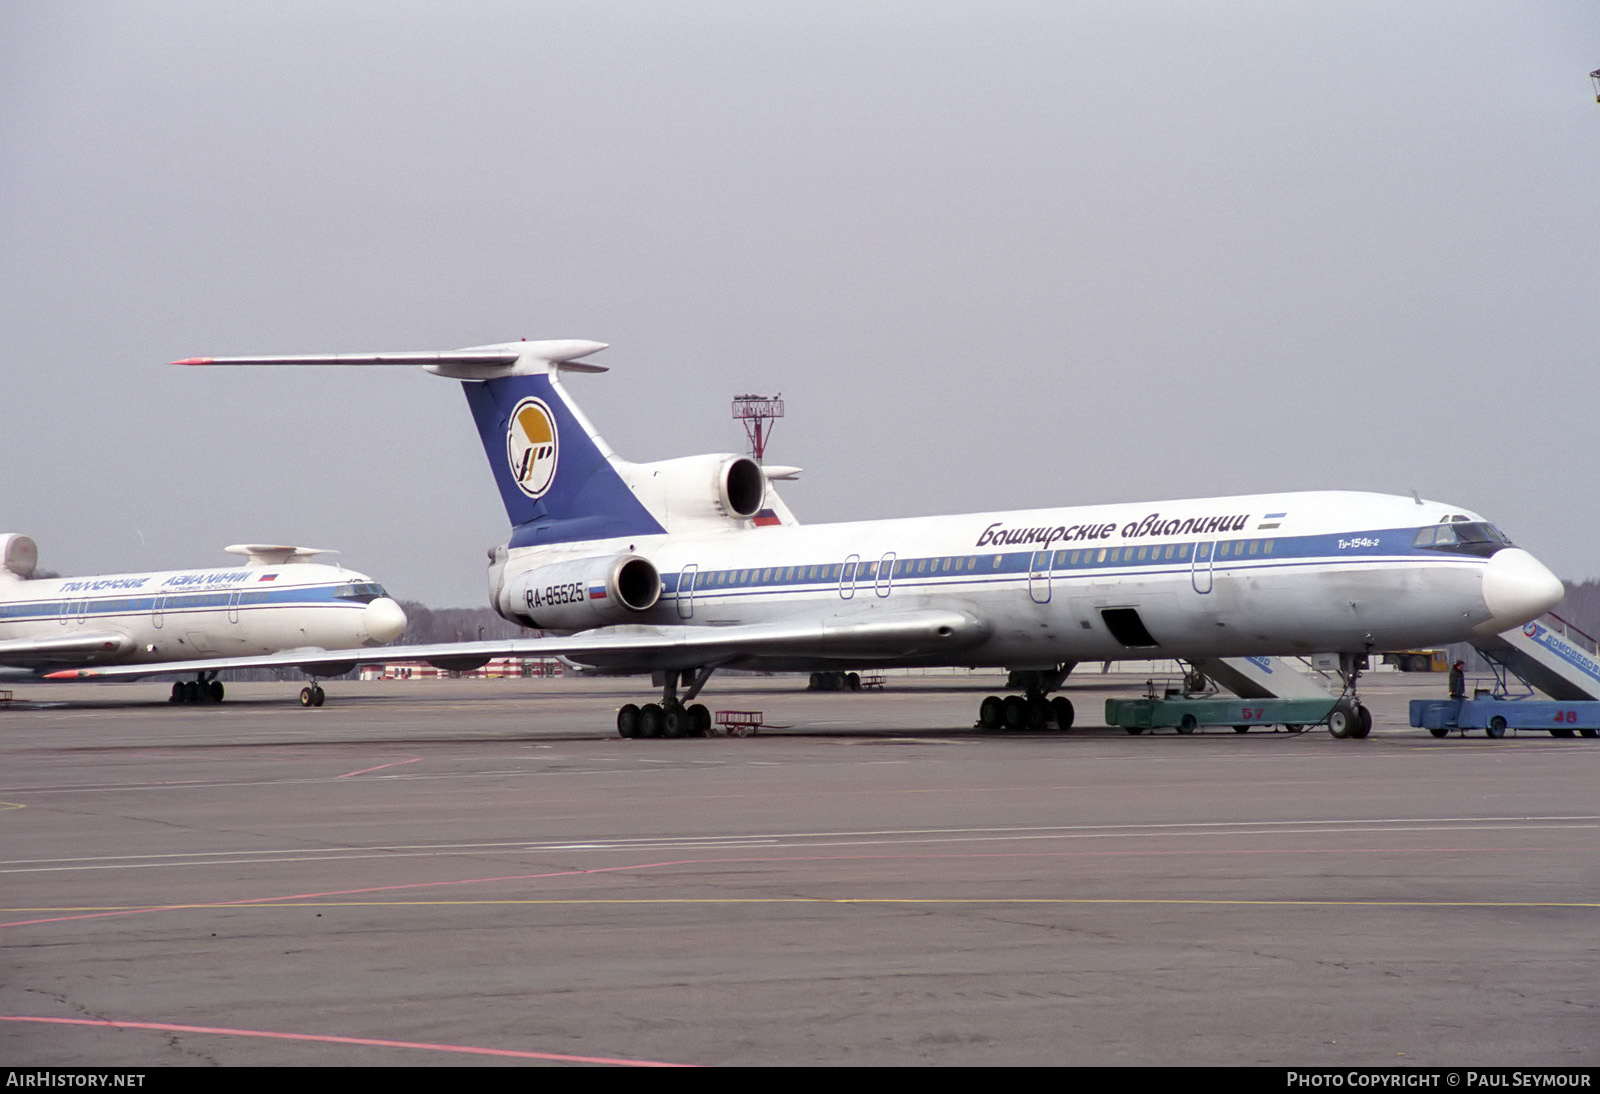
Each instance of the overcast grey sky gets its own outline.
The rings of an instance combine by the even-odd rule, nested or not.
[[[1484,512],[1566,578],[1600,577],[1600,515],[1594,479],[1600,303],[1600,111],[1586,73],[1600,66],[1600,5],[1593,3],[994,2],[264,3],[0,1],[0,353],[4,354],[0,529],[34,535],[44,566],[74,574],[226,563],[223,544],[262,540],[332,547],[399,595],[440,606],[484,603],[484,548],[505,539],[506,523],[458,385],[407,370],[196,370],[163,363],[192,355],[442,349],[520,338],[596,338],[612,371],[569,386],[621,454],[638,460],[744,448],[729,396],[781,390],[789,406],[767,458],[807,469],[784,496],[804,521],[1314,488],[1416,491]]]

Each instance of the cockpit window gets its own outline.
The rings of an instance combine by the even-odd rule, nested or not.
[[[387,597],[385,590],[376,582],[350,582],[342,586],[335,592],[335,596],[340,599],[353,600],[364,603],[369,603],[376,599]]]
[[[1420,528],[1414,539],[1414,546],[1451,553],[1468,554],[1487,557],[1504,548],[1514,546],[1511,542],[1498,528],[1487,522],[1451,522]]]

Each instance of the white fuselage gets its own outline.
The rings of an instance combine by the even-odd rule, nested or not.
[[[623,553],[646,557],[662,574],[662,596],[648,611],[617,615],[606,623],[725,626],[797,619],[834,620],[929,608],[962,611],[977,621],[980,637],[952,655],[896,659],[894,663],[1027,666],[1135,657],[1206,657],[1348,652],[1442,644],[1503,631],[1541,613],[1560,599],[1561,584],[1527,552],[1507,545],[1479,553],[1416,546],[1419,529],[1444,522],[1487,523],[1461,507],[1373,493],[1313,492],[976,514],[806,526],[751,527],[511,549],[490,596],[503,615],[540,623],[531,601],[541,569],[570,560]],[[824,664],[820,659],[750,657],[729,663],[799,668]]]
[[[393,639],[404,625],[404,612],[368,577],[339,567],[306,563],[39,580],[0,579],[0,664],[39,670],[74,665],[144,664],[266,654],[289,649],[368,647]]]

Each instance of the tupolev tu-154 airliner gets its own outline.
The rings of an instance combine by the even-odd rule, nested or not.
[[[326,649],[378,645],[400,636],[407,622],[401,606],[367,576],[335,566],[308,561],[322,549],[264,544],[240,544],[225,549],[246,559],[234,567],[28,580],[37,563],[37,546],[28,535],[0,534],[0,664],[21,679],[78,679],[193,674],[194,679],[173,683],[172,702],[217,702],[225,690],[217,675],[223,669],[266,667],[301,668],[313,677],[338,675],[354,666],[350,658],[328,660]],[[301,690],[302,705],[322,706],[325,692],[315,681]]]
[[[985,726],[1070,726],[1075,712],[1066,696],[1050,697],[1078,662],[1125,659],[1337,654],[1347,688],[1326,719],[1336,737],[1364,736],[1372,722],[1354,687],[1368,651],[1444,644],[1505,631],[1555,606],[1564,592],[1555,575],[1483,517],[1457,505],[1373,493],[1303,492],[810,525],[796,522],[770,483],[797,473],[726,453],[633,464],[615,454],[568,395],[562,374],[607,371],[582,359],[606,347],[600,342],[565,340],[504,343],[449,352],[193,358],[184,365],[409,365],[461,381],[511,525],[510,540],[489,552],[489,595],[496,612],[546,637],[406,647],[407,657],[463,668],[500,656],[559,656],[603,672],[657,674],[661,701],[622,707],[615,720],[623,736],[681,736],[707,730],[711,715],[695,698],[715,671],[723,667],[822,672],[895,666],[989,666],[1011,668],[1022,693],[983,699],[977,721]]]

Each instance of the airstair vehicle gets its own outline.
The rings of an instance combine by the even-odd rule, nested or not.
[[[1544,730],[1557,737],[1600,737],[1600,643],[1552,611],[1518,628],[1472,643],[1495,672],[1495,688],[1476,691],[1471,698],[1411,701],[1410,724],[1427,729],[1436,737],[1446,736],[1452,730],[1482,729],[1489,737],[1502,737],[1507,730]],[[1533,698],[1535,688],[1551,698]]]
[[[1410,706],[1410,723],[1441,738],[1453,730],[1481,730],[1491,737],[1502,737],[1507,730],[1542,730],[1559,737],[1600,737],[1600,642],[1552,611],[1520,627],[1472,643],[1494,671],[1495,686],[1463,699],[1414,699]],[[1153,693],[1141,700],[1108,701],[1108,724],[1123,725],[1132,733],[1169,724],[1189,733],[1196,725],[1233,725],[1236,730],[1264,724],[1316,723],[1322,720],[1299,706],[1319,699],[1331,710],[1342,687],[1317,664],[1279,656],[1197,660],[1190,667],[1248,703],[1226,703],[1212,695],[1169,693],[1157,700]]]
[[[1552,612],[1518,628],[1475,642],[1474,646],[1497,669],[1497,676],[1507,672],[1554,699],[1578,702],[1600,700],[1600,642]]]
[[[1153,681],[1142,698],[1105,700],[1106,725],[1122,727],[1134,735],[1149,729],[1174,728],[1185,735],[1203,726],[1230,726],[1237,732],[1281,726],[1295,733],[1308,725],[1327,724],[1335,736],[1363,737],[1371,729],[1370,714],[1343,699],[1342,687],[1308,662],[1284,657],[1199,658],[1190,662],[1184,689],[1168,688],[1158,695]],[[1234,697],[1219,696],[1218,686],[1232,692]]]

